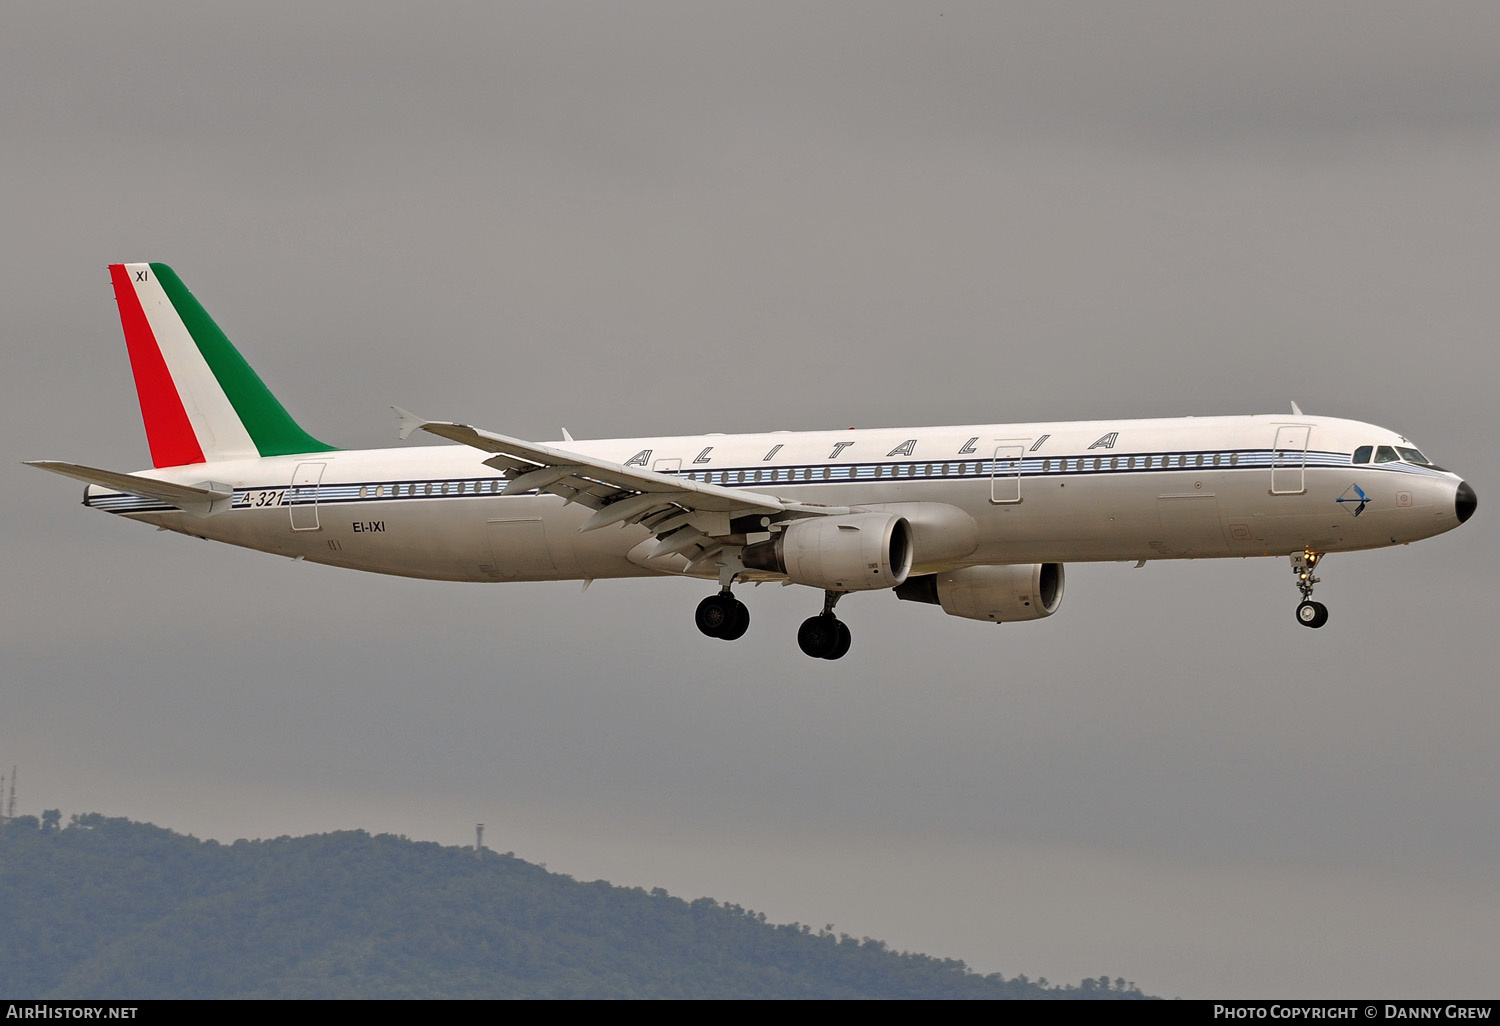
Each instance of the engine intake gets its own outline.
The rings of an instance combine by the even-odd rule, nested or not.
[[[815,517],[794,521],[772,540],[745,546],[741,559],[748,568],[785,574],[794,583],[843,592],[891,588],[903,584],[911,570],[913,549],[911,524],[903,517],[879,512],[829,517]]]
[[[1065,578],[1063,565],[1058,563],[980,566],[911,578],[895,589],[897,597],[904,600],[938,604],[950,615],[997,623],[1039,619],[1051,615],[1059,606],[1063,595]]]

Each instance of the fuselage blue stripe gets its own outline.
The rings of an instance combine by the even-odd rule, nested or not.
[[[937,481],[1010,480],[1041,478],[1283,470],[1294,473],[1302,469],[1353,466],[1350,453],[1317,451],[1233,450],[1213,451],[1177,450],[1169,452],[1051,456],[1026,455],[1014,462],[996,458],[886,461],[874,463],[822,463],[668,471],[668,475],[729,488],[798,487],[850,483],[911,483]],[[282,488],[252,487],[236,489],[232,509],[279,508],[303,505],[498,497],[505,479],[493,476],[428,480],[424,479],[309,485]],[[162,512],[177,509],[158,500],[117,493],[86,498],[86,505],[116,513]],[[1441,470],[1406,463],[1358,464],[1358,470],[1445,476]],[[279,491],[274,502],[257,503],[254,497]]]

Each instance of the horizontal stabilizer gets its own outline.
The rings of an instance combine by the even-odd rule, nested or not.
[[[195,486],[172,483],[129,473],[117,472],[58,461],[26,461],[26,465],[39,468],[105,488],[167,503],[195,516],[208,516],[228,510],[233,504],[233,488],[226,484],[207,481]]]

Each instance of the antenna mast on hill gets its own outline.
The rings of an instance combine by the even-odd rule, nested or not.
[[[15,805],[16,797],[15,793],[16,783],[16,767],[13,765],[10,781],[8,803],[5,818],[7,822],[15,817]]]
[[[483,822],[476,824],[476,857],[482,857],[482,838],[484,827]]]
[[[4,825],[8,821],[8,817],[5,814],[3,806],[0,806],[0,825]],[[3,774],[0,774],[0,796],[3,796],[5,788],[5,778]]]

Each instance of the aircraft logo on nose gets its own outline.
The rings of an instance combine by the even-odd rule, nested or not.
[[[1357,518],[1364,510],[1367,504],[1372,501],[1357,484],[1352,484],[1340,497],[1334,500],[1338,503],[1345,504],[1354,504],[1350,512]]]

